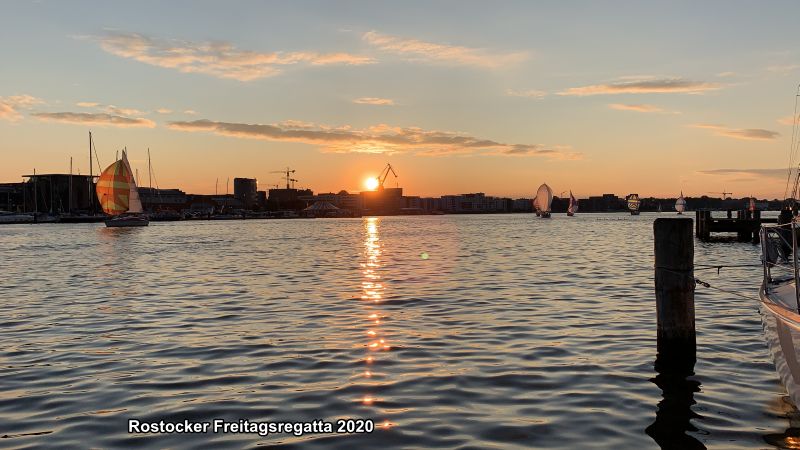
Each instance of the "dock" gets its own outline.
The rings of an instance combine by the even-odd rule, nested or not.
[[[736,233],[737,241],[758,243],[759,239],[759,230],[762,223],[777,223],[777,218],[761,218],[761,211],[737,210],[733,218],[734,210],[728,210],[725,217],[712,217],[712,210],[697,210],[696,214],[695,227],[696,237],[702,241],[708,241],[712,240],[712,233]]]

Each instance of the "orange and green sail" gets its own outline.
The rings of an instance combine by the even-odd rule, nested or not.
[[[96,189],[97,197],[104,212],[109,215],[119,215],[128,212],[137,213],[142,212],[142,207],[139,199],[138,192],[126,154],[126,152],[123,152],[123,158],[113,163],[102,172],[97,182]]]

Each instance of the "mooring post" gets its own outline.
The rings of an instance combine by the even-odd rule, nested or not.
[[[662,362],[673,361],[694,362],[696,351],[696,344],[694,298],[695,283],[693,269],[694,243],[692,233],[692,220],[688,218],[657,218],[654,223],[655,275],[656,308],[657,316],[657,346],[659,358]]]

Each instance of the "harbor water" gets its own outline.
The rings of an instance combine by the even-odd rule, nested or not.
[[[695,276],[738,295],[698,286],[696,297],[698,345],[695,375],[666,384],[653,367],[656,356],[652,222],[672,214],[645,213],[635,217],[625,214],[555,215],[548,220],[529,215],[414,216],[347,219],[210,221],[161,223],[138,229],[107,229],[101,224],[0,226],[0,448],[252,448],[259,446],[320,449],[393,448],[675,448],[755,449],[795,445],[800,439],[797,410],[786,399],[765,344],[757,304],[760,268],[758,246],[735,242],[695,243],[696,264],[733,264],[739,267],[698,271]],[[211,421],[296,422],[345,419],[374,420],[375,431],[354,434],[230,433],[163,434],[128,433],[129,418],[147,422]]]

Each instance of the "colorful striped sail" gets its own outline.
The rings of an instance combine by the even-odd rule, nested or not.
[[[127,164],[127,159],[123,152],[123,159],[117,161],[113,163],[102,172],[97,182],[96,191],[99,202],[103,210],[106,214],[114,216],[128,212],[130,208],[130,197],[133,180],[129,164]]]

